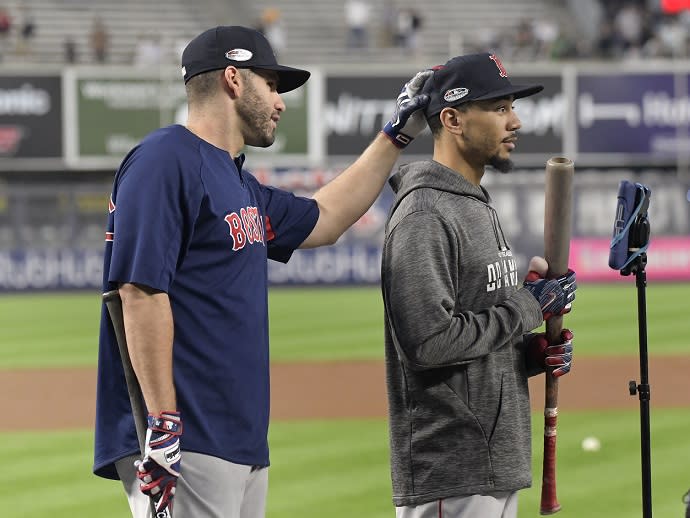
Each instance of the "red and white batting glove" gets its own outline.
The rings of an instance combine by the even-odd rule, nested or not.
[[[572,340],[574,335],[569,329],[563,329],[560,336],[561,340],[560,344],[549,345],[544,333],[535,334],[529,344],[529,351],[537,363],[544,366],[553,368],[552,375],[557,378],[564,375],[571,371],[573,348]]]
[[[529,272],[524,281],[523,286],[533,295],[540,305],[544,321],[553,316],[563,315],[570,312],[577,288],[575,271],[569,269],[565,275],[552,279],[544,279],[539,273],[532,271]]]
[[[157,515],[167,511],[171,514],[176,485],[180,472],[181,455],[180,446],[180,438],[183,428],[179,412],[165,411],[157,415],[149,414],[144,458],[140,461],[136,461],[137,476],[141,481],[140,490],[151,498],[155,506]]]

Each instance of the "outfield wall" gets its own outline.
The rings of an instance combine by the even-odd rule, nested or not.
[[[514,83],[540,83],[545,88],[539,95],[514,101],[522,122],[516,163],[522,167],[539,167],[551,155],[565,155],[581,166],[672,166],[687,171],[690,160],[690,60],[661,61],[646,60],[642,62],[515,63],[508,68]],[[159,126],[186,122],[186,103],[184,87],[177,67],[155,67],[147,71],[115,66],[45,66],[39,71],[7,67],[0,74],[0,171],[115,169],[129,150],[149,132]],[[391,116],[395,94],[416,70],[416,65],[405,63],[382,66],[303,66],[313,73],[305,87],[281,95],[287,107],[276,132],[276,141],[270,148],[249,150],[250,163],[275,165],[296,164],[324,167],[335,158],[349,159],[359,154]],[[431,133],[427,130],[408,147],[406,156],[427,156],[432,150]]]
[[[484,182],[491,193],[519,266],[524,268],[530,256],[543,254],[543,169],[548,157],[564,156],[574,160],[576,169],[573,240],[570,261],[582,281],[617,281],[621,277],[607,266],[618,184],[624,179],[646,183],[652,188],[651,214],[652,238],[647,271],[650,278],[667,281],[690,280],[690,60],[619,63],[524,63],[509,67],[511,79],[517,83],[539,82],[546,88],[539,95],[515,101],[515,109],[523,122],[514,159],[519,170],[508,176],[488,174]],[[114,171],[127,152],[152,129],[186,120],[185,92],[176,67],[162,67],[146,71],[114,66],[60,66],[33,71],[4,67],[0,77],[0,291],[100,288],[107,199]],[[275,143],[268,149],[248,148],[247,166],[261,181],[309,196],[351,162],[380,130],[392,111],[392,94],[416,71],[410,63],[385,66],[304,66],[313,73],[305,87],[282,95],[287,107],[277,131]],[[286,266],[270,262],[269,277],[274,285],[378,283],[381,241],[392,194],[387,187],[370,211],[332,247],[297,252]],[[431,133],[426,130],[404,151],[403,162],[431,156]]]
[[[71,289],[99,289],[101,285],[103,244],[109,185],[82,185],[78,188],[57,185],[34,187],[19,184],[0,191],[0,291]],[[624,179],[646,183],[652,190],[650,213],[652,234],[647,271],[650,280],[690,280],[690,208],[684,184],[670,170],[576,169],[574,196],[573,237],[570,262],[581,281],[614,281],[622,279],[618,273],[608,268],[608,253],[617,199],[618,183]],[[269,278],[274,285],[356,284],[378,283],[380,270],[380,253],[386,218],[392,199],[392,192],[387,185],[374,205],[334,246],[296,252],[288,265],[269,261]],[[519,268],[524,269],[530,256],[543,254],[544,174],[539,170],[519,170],[507,176],[489,172],[484,181],[500,214],[502,227],[517,258]],[[339,173],[340,169],[302,168],[260,168],[254,172],[262,182],[308,195]]]

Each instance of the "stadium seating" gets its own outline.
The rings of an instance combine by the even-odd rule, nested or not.
[[[478,0],[396,0],[392,2],[398,9],[414,8],[422,15],[423,23],[420,35],[423,42],[423,49],[415,55],[423,62],[445,61],[448,56],[458,54],[473,47],[474,41],[490,30],[498,32],[513,30],[522,19],[551,18],[555,20],[563,19],[566,8],[563,3],[544,0]],[[265,7],[276,7],[281,10],[287,33],[287,45],[285,56],[294,62],[307,63],[389,63],[411,58],[402,54],[400,49],[382,47],[381,42],[384,25],[384,12],[385,0],[374,0],[369,2],[372,8],[370,31],[371,46],[367,52],[353,52],[346,48],[346,30],[342,0],[258,0],[253,3],[256,19]]]
[[[480,39],[492,31],[499,34],[512,31],[522,19],[546,18],[563,19],[564,3],[545,0],[481,0],[426,0],[422,3],[414,0],[396,0],[392,2],[398,9],[414,7],[422,14],[423,24],[420,36],[423,43],[422,49],[412,57],[403,55],[400,49],[382,45],[384,8],[385,0],[371,0],[371,45],[367,51],[354,52],[346,48],[346,32],[342,0],[196,0],[192,2],[181,0],[12,0],[4,2],[18,25],[22,17],[22,4],[27,6],[36,23],[36,32],[30,55],[17,56],[10,52],[6,53],[5,63],[31,62],[62,63],[64,59],[64,43],[69,35],[77,45],[79,63],[93,63],[89,45],[89,35],[94,18],[101,17],[109,33],[109,64],[124,64],[132,62],[138,39],[141,35],[159,35],[168,59],[172,64],[177,62],[179,47],[204,28],[219,24],[255,24],[264,8],[275,7],[280,10],[287,33],[287,46],[282,57],[294,63],[311,64],[346,63],[387,63],[416,58],[427,64],[473,48]]]
[[[26,6],[36,25],[35,37],[31,43],[31,52],[26,55],[17,55],[10,50],[4,57],[5,62],[13,64],[26,62],[59,63],[64,62],[64,45],[67,38],[72,38],[77,48],[78,62],[82,64],[93,63],[89,41],[93,21],[97,16],[102,20],[109,34],[108,57],[107,64],[126,64],[132,61],[138,38],[142,35],[158,35],[166,49],[166,55],[176,60],[177,47],[205,28],[214,24],[214,10],[201,8],[207,1],[167,0],[163,1],[139,0],[12,0],[4,3],[14,20],[12,40],[16,40],[23,14],[22,6]]]

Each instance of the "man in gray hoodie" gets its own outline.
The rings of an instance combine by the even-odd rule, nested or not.
[[[431,97],[425,113],[434,138],[434,159],[402,166],[389,181],[396,195],[386,227],[382,266],[382,291],[385,309],[385,337],[393,496],[397,518],[509,518],[517,516],[517,490],[531,486],[531,434],[528,377],[545,371],[547,365],[556,377],[569,372],[572,356],[572,332],[563,329],[560,344],[548,346],[543,335],[529,333],[550,316],[567,313],[575,296],[575,272],[553,280],[545,280],[546,267],[536,267],[521,284],[518,280],[517,266],[487,191],[480,184],[487,164],[504,173],[511,169],[510,154],[514,148],[521,123],[512,106],[514,100],[542,91],[541,85],[513,85],[498,57],[487,53],[455,57],[433,71],[423,90]]]

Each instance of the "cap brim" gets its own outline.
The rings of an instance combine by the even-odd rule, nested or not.
[[[278,84],[277,93],[283,93],[291,91],[303,85],[311,75],[309,71],[299,69],[276,64],[277,65],[250,65],[251,68],[274,71],[278,73]]]
[[[512,96],[517,99],[533,95],[543,90],[543,85],[534,84],[530,85],[511,85],[499,90],[494,90],[486,94],[476,97],[469,96],[461,100],[456,103],[439,106],[438,103],[434,104],[430,103],[425,111],[425,118],[430,119],[436,116],[445,108],[458,106],[470,102],[504,98]],[[423,92],[428,93],[432,86],[430,85],[431,81],[428,81],[424,87]]]
[[[543,90],[544,86],[535,84],[533,85],[512,85],[508,87],[488,93],[482,96],[477,97],[470,99],[473,101],[478,101],[503,98],[512,96],[516,99],[527,97],[537,93]]]

